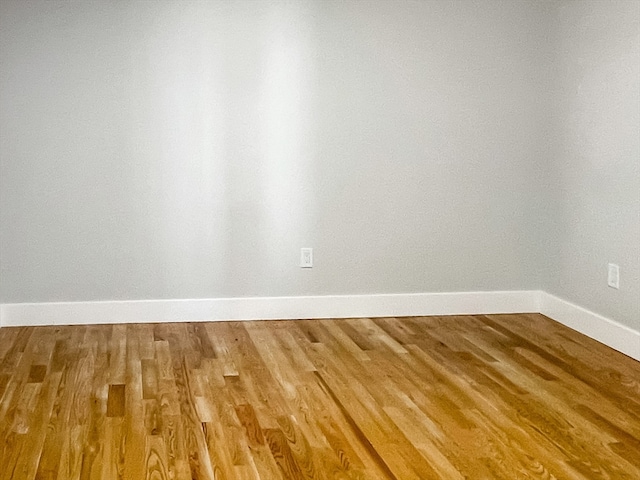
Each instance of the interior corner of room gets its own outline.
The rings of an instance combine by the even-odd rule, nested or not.
[[[640,9],[638,1],[327,2],[61,2],[4,0],[0,2],[0,325],[24,325],[267,318],[302,318],[540,312],[640,360]]]

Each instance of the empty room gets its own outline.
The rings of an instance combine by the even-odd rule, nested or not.
[[[0,0],[0,480],[439,479],[640,479],[640,0]]]

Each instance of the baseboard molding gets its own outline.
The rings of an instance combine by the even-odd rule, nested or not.
[[[160,322],[277,319],[373,317],[394,316],[460,315],[474,314],[539,312],[540,291],[490,291],[480,292],[398,294],[329,296],[265,297],[208,299],[75,302],[0,304],[0,321],[3,326],[61,325],[119,323],[155,323]]]
[[[640,361],[640,332],[572,303],[545,292],[541,292],[540,301],[541,313],[568,327],[594,339],[639,361]]]
[[[504,313],[528,313],[539,312],[575,330],[599,341],[635,359],[640,361],[640,332],[545,292],[534,290],[522,291],[455,292],[439,293],[281,297],[260,297],[205,299],[72,302],[0,304],[0,326],[13,326],[178,322],[183,321],[263,320],[284,319],[449,315]]]

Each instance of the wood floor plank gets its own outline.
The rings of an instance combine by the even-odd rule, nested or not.
[[[498,479],[533,478],[583,480],[640,478],[640,363],[539,314],[434,317],[116,325],[2,328],[0,334],[0,480],[165,479],[177,480],[262,479]]]
[[[147,436],[144,423],[145,417],[144,413],[142,367],[139,351],[139,338],[136,334],[135,326],[128,325],[125,332],[125,383],[123,387],[117,386],[116,408],[114,413],[121,413],[120,408],[125,407],[123,412],[125,441],[124,458],[124,478],[144,479],[146,475],[146,469],[149,459],[151,439]]]

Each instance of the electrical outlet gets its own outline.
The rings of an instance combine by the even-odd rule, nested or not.
[[[619,265],[609,263],[608,266],[608,286],[619,290],[619,282],[620,280]]]
[[[312,268],[313,266],[313,249],[311,248],[301,248],[300,259],[300,267],[303,268]]]

